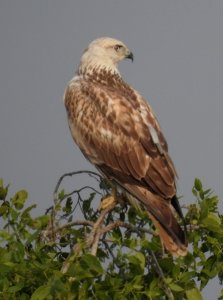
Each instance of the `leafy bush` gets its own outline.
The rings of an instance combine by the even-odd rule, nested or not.
[[[24,190],[20,190],[13,197],[8,196],[9,186],[5,186],[0,179],[0,214],[1,218],[0,243],[0,299],[29,299],[33,300],[48,299],[102,299],[183,299],[196,300],[202,299],[202,290],[212,278],[218,277],[221,284],[223,277],[223,217],[218,210],[218,198],[212,194],[211,189],[205,190],[200,180],[196,179],[192,191],[195,198],[194,203],[184,207],[186,225],[188,230],[189,252],[186,257],[174,258],[164,251],[157,235],[145,211],[138,206],[129,206],[126,195],[118,194],[119,204],[112,203],[98,210],[98,205],[103,196],[111,194],[111,186],[95,172],[81,171],[62,175],[55,189],[53,206],[48,209],[45,214],[37,217],[31,217],[36,205],[27,206],[28,193]],[[62,181],[68,176],[78,176],[81,172],[94,178],[96,188],[86,186],[67,194],[61,187]],[[218,298],[223,299],[223,290]]]

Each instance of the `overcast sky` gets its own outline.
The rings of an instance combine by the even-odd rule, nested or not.
[[[223,1],[208,0],[121,0],[62,0],[0,0],[0,167],[0,175],[6,182],[11,184],[13,192],[22,187],[29,191],[31,202],[37,202],[41,211],[52,203],[52,193],[58,179],[64,172],[82,169],[94,169],[84,158],[73,143],[68,129],[66,115],[62,99],[66,84],[73,76],[82,52],[93,39],[103,36],[110,36],[122,40],[133,51],[135,59],[133,64],[127,61],[120,64],[120,70],[125,80],[135,87],[150,103],[155,111],[168,142],[171,156],[176,166],[179,176],[178,186],[179,194],[184,195],[184,201],[190,204],[193,200],[191,193],[194,177],[201,178],[206,187],[210,187],[221,197],[223,190],[222,174],[223,166],[222,154],[223,150],[222,123],[223,99]]]

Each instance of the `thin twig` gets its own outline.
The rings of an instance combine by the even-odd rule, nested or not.
[[[167,285],[165,281],[165,277],[163,272],[162,269],[161,269],[156,257],[153,251],[149,250],[149,252],[155,264],[156,268],[156,270],[158,274],[162,280],[164,284],[164,288],[166,292],[166,294],[169,300],[174,300],[174,295],[173,295],[171,290],[168,285]]]
[[[54,190],[54,194],[53,192],[54,198],[54,200],[55,204],[57,200],[57,196],[58,190],[59,188],[61,183],[65,177],[71,177],[78,174],[88,174],[88,175],[90,174],[96,176],[100,178],[101,178],[103,177],[99,174],[95,172],[87,170],[79,170],[81,171],[76,171],[63,174],[59,179]]]
[[[89,186],[85,186],[77,190],[75,190],[69,193],[65,194],[64,195],[62,199],[60,200],[62,201],[66,198],[70,197],[71,196],[76,193],[79,193],[86,189],[90,189],[91,190],[97,194],[100,194],[98,195],[102,196],[104,195],[97,190]]]
[[[153,235],[157,235],[157,233],[149,229],[143,228],[139,228],[128,223],[118,220],[113,223],[112,223],[101,229],[101,232],[102,234],[112,230],[115,228],[119,227],[123,227],[130,230],[130,231],[139,232],[147,233]]]

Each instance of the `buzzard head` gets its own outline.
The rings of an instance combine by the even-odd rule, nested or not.
[[[124,59],[131,59],[133,62],[133,54],[124,43],[118,40],[112,38],[106,37],[102,37],[104,38],[99,38],[90,43],[86,50],[84,52],[82,56],[80,66],[81,68],[98,67],[105,67],[111,70],[117,71],[117,64]]]

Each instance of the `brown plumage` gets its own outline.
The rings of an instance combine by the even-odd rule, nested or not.
[[[81,61],[77,74],[69,83],[65,91],[64,100],[67,111],[69,125],[73,138],[87,159],[92,163],[107,177],[115,182],[142,203],[146,208],[157,229],[166,249],[176,256],[183,256],[187,253],[185,233],[178,224],[173,212],[174,208],[181,218],[182,214],[176,196],[176,172],[173,163],[168,154],[168,147],[157,120],[151,108],[141,95],[126,83],[122,79],[117,68],[118,62],[125,58],[133,59],[133,55],[122,42],[109,38],[101,38],[92,42],[84,52]]]

